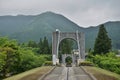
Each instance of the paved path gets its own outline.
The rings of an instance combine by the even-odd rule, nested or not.
[[[93,80],[79,67],[56,67],[49,75],[44,78],[44,80]]]

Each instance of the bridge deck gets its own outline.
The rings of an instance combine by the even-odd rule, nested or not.
[[[89,77],[91,76],[89,76],[79,67],[57,67],[50,73],[52,74],[50,74],[43,79],[45,80],[93,80]]]

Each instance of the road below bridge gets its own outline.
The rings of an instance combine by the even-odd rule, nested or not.
[[[89,75],[88,75],[79,67],[56,67],[50,74],[46,76],[43,80],[92,80]]]

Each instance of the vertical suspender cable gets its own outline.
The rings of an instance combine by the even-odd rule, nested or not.
[[[57,60],[58,58],[58,53],[59,45],[60,35],[60,31],[58,29],[58,36],[57,47]]]
[[[81,58],[80,49],[79,37],[78,34],[79,36],[78,30],[76,31],[77,39],[78,46],[79,56],[79,60]]]

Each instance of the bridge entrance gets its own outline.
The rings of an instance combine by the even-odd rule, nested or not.
[[[59,56],[58,58],[59,54],[59,50],[58,52],[60,44],[60,43],[63,39],[67,39],[68,38],[72,39],[76,41],[78,46],[78,55],[77,62],[78,62],[85,59],[85,40],[84,33],[76,31],[77,32],[61,32],[58,30],[55,31],[57,32],[53,32],[52,41],[52,57],[53,65],[59,64]],[[74,54],[70,54],[72,55],[72,62],[75,62],[75,59],[73,59],[74,57],[73,58]],[[63,64],[65,60],[63,59],[62,59],[63,61],[62,60]],[[71,55],[67,55],[66,56],[70,56]],[[64,55],[61,57],[65,56],[65,55]]]

